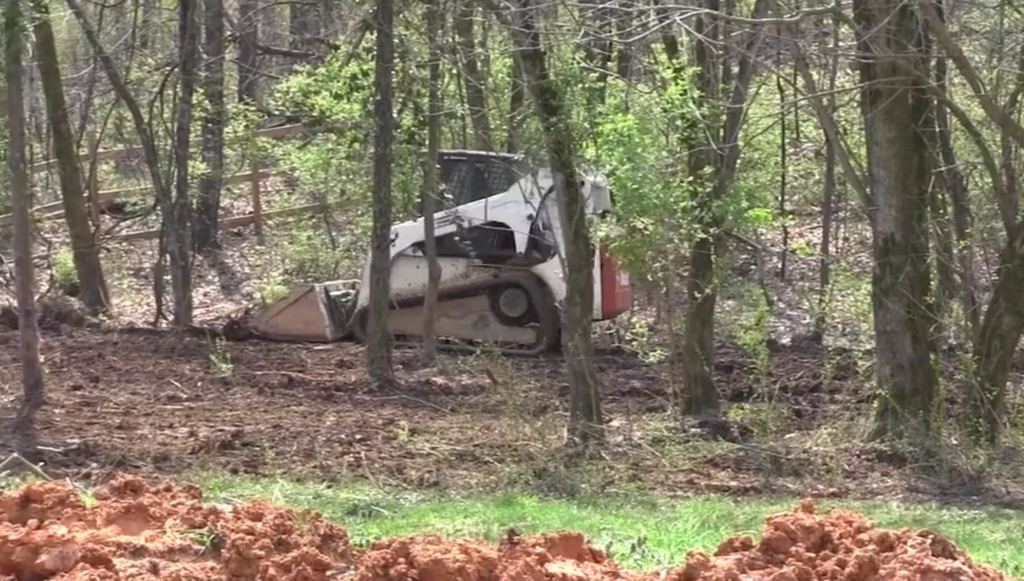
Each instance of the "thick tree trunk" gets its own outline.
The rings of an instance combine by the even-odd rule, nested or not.
[[[426,8],[429,51],[428,121],[427,150],[424,185],[422,193],[423,203],[425,249],[428,271],[428,283],[424,304],[423,341],[423,358],[425,366],[434,366],[437,358],[437,342],[435,330],[439,284],[442,273],[437,257],[437,246],[434,217],[438,188],[438,158],[441,145],[441,123],[443,112],[441,97],[442,83],[442,15],[438,0],[430,0]]]
[[[19,0],[4,0],[4,48],[7,83],[6,100],[7,126],[8,130],[6,160],[14,221],[14,253],[19,333],[19,354],[23,392],[22,401],[16,417],[14,428],[19,452],[30,457],[35,453],[35,415],[44,403],[43,374],[39,353],[39,339],[34,291],[34,268],[32,256],[32,222],[30,214],[31,204],[26,161],[26,121],[23,80],[23,16]]]
[[[373,171],[373,230],[370,275],[370,288],[366,290],[370,295],[367,329],[367,361],[370,375],[378,386],[385,386],[393,382],[392,349],[391,335],[386,327],[390,302],[391,246],[390,233],[392,217],[392,177],[394,129],[393,106],[394,30],[394,0],[377,0],[375,17],[376,33],[376,65],[375,81],[376,89],[375,112],[376,126]]]
[[[593,359],[592,324],[594,300],[593,255],[586,219],[585,201],[580,186],[580,177],[576,167],[574,138],[569,126],[563,98],[549,74],[538,28],[535,23],[535,9],[529,0],[516,0],[516,13],[511,31],[530,91],[543,127],[551,167],[556,179],[555,190],[559,198],[559,212],[565,239],[566,281],[569,291],[565,300],[565,319],[563,339],[570,386],[570,410],[569,445],[576,449],[586,449],[604,441],[604,432],[600,396],[600,385]]]
[[[477,53],[474,22],[477,4],[472,0],[459,0],[454,22],[454,27],[457,37],[457,43],[464,81],[467,107],[472,124],[474,136],[473,145],[476,149],[489,151],[493,147],[492,135],[487,104],[487,87],[486,80],[480,69]]]
[[[34,0],[36,14],[33,23],[38,66],[46,102],[47,115],[56,155],[65,220],[68,228],[79,289],[79,298],[88,311],[95,314],[107,311],[109,307],[109,295],[99,254],[92,232],[86,205],[86,189],[76,147],[77,142],[72,131],[62,81],[56,44],[50,20],[48,0]]]
[[[868,179],[876,206],[873,223],[874,272],[872,290],[876,353],[876,376],[879,395],[872,438],[907,438],[925,442],[932,436],[939,400],[936,371],[931,362],[932,344],[928,335],[933,316],[929,307],[930,277],[929,269],[927,144],[919,130],[927,116],[928,99],[923,90],[910,87],[903,69],[907,64],[927,75],[927,60],[921,48],[922,28],[914,8],[894,0],[855,0],[854,8],[860,53],[871,56],[861,63],[861,101],[867,149]]]
[[[227,120],[224,91],[225,79],[224,71],[225,41],[223,0],[204,0],[204,39],[203,90],[209,109],[203,121],[202,134],[202,151],[207,170],[199,182],[199,197],[195,218],[195,251],[200,252],[217,247],[221,192],[223,181],[223,169],[224,131]]]
[[[701,221],[701,228],[709,234],[702,234],[692,245],[689,257],[689,271],[686,282],[687,301],[682,346],[683,400],[679,405],[679,412],[687,416],[716,416],[721,412],[719,395],[714,380],[714,362],[715,314],[718,291],[714,288],[714,273],[717,251],[721,246],[721,241],[713,232],[721,228],[721,222],[713,216]],[[712,211],[709,204],[704,206],[703,211],[709,215]]]

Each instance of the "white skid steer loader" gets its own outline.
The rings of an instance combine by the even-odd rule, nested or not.
[[[561,304],[568,291],[564,277],[565,245],[552,173],[548,170],[531,168],[521,156],[490,152],[450,150],[440,152],[440,179],[447,193],[435,218],[438,260],[441,270],[435,328],[440,345],[458,350],[473,349],[472,343],[482,343],[509,354],[536,355],[560,346]],[[331,342],[349,338],[365,341],[369,295],[370,261],[367,257],[361,280],[330,281],[297,288],[287,298],[272,305],[245,323],[247,335],[265,339],[307,342]],[[415,341],[422,333],[424,300],[428,279],[424,240],[424,219],[419,219],[392,226],[389,331],[400,341]],[[619,270],[604,248],[594,245],[594,320],[609,320],[627,311],[633,301],[628,274]],[[609,188],[601,178],[587,176],[582,182],[588,220],[597,221],[613,208]]]

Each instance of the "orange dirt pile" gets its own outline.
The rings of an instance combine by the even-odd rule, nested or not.
[[[0,579],[81,581],[138,580],[206,581],[211,579],[264,580],[313,580],[333,578],[337,568],[351,562],[352,554],[346,531],[323,520],[319,515],[295,512],[258,502],[227,508],[204,505],[200,489],[192,486],[150,485],[140,478],[123,475],[95,492],[90,503],[70,484],[59,481],[29,484],[19,490],[0,496]]]
[[[315,513],[302,513],[256,502],[228,508],[204,504],[200,489],[191,486],[153,485],[133,476],[120,476],[87,499],[65,481],[33,484],[0,496],[0,581],[55,579],[65,581],[150,580],[194,581],[215,579],[311,581],[333,579],[348,581],[745,581],[750,580],[795,581],[829,580],[844,581],[1010,581],[1009,577],[984,565],[976,565],[949,541],[929,531],[875,529],[863,516],[843,509],[818,516],[811,501],[805,501],[797,511],[768,516],[761,541],[739,536],[724,541],[713,555],[693,551],[679,568],[644,574],[620,568],[603,553],[587,544],[583,534],[574,532],[524,537],[511,530],[498,546],[475,540],[447,540],[433,535],[379,541],[363,552],[351,549],[345,529],[328,523]]]
[[[762,579],[772,581],[803,581],[820,580],[855,581],[1010,581],[1010,577],[988,566],[973,563],[969,557],[941,535],[927,530],[896,530],[876,529],[863,515],[844,509],[834,510],[825,515],[817,515],[813,501],[804,500],[797,511],[772,515],[767,518],[760,542],[755,543],[749,536],[730,538],[723,542],[713,556],[697,552],[689,554],[686,565],[672,572],[668,577],[673,581],[739,581],[743,579]]]

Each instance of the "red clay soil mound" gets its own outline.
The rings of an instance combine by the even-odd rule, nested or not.
[[[712,556],[697,551],[688,555],[686,565],[671,572],[667,577],[668,581],[739,581],[745,579],[761,579],[773,581],[805,581],[820,580],[855,581],[1011,581],[1010,577],[986,565],[975,564],[965,553],[939,534],[925,530],[896,530],[876,529],[863,515],[844,509],[834,510],[825,515],[817,515],[813,501],[805,499],[797,511],[772,515],[767,518],[760,542],[756,543],[748,536],[726,539]]]
[[[724,541],[713,555],[692,551],[681,568],[645,574],[622,569],[575,532],[523,537],[511,530],[498,546],[475,540],[447,540],[434,535],[379,541],[363,552],[351,549],[346,531],[314,513],[301,513],[257,502],[227,508],[204,504],[200,490],[194,486],[151,485],[137,477],[121,476],[95,493],[90,501],[65,481],[33,484],[0,496],[0,580],[114,581],[141,580],[202,581],[210,580],[309,581],[336,579],[347,581],[661,581],[1010,581],[1009,577],[988,566],[975,564],[949,541],[929,531],[875,529],[863,516],[843,509],[818,516],[812,501],[805,501],[797,511],[768,516],[761,541],[739,536]]]
[[[335,578],[337,567],[352,563],[352,554],[346,531],[323,520],[319,515],[295,512],[258,502],[227,508],[204,505],[201,491],[194,486],[150,485],[140,478],[123,475],[95,492],[90,503],[70,484],[60,481],[30,484],[0,497],[0,579],[82,581],[170,579],[175,581],[220,579],[255,580],[315,580]]]
[[[446,540],[436,536],[406,538],[376,542],[359,560],[359,564],[346,581],[544,581],[548,580],[575,581],[613,579],[641,581],[647,576],[621,569],[606,558],[604,553],[588,545],[582,533],[568,532],[523,538],[511,530],[498,547],[474,540]]]

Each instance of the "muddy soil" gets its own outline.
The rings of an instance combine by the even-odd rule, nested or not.
[[[346,530],[311,512],[298,512],[260,502],[229,506],[206,505],[198,487],[151,484],[136,476],[118,476],[87,498],[83,492],[62,481],[34,483],[0,496],[0,579],[80,581],[115,580],[228,580],[471,581],[621,580],[626,581],[732,581],[740,579],[877,581],[926,579],[930,581],[1010,581],[1009,577],[990,567],[977,564],[945,538],[927,530],[877,530],[862,515],[842,509],[818,516],[812,501],[805,501],[796,511],[768,516],[760,540],[744,536],[724,540],[713,554],[694,552],[680,557],[678,568],[644,573],[621,568],[577,532],[524,537],[511,530],[497,546],[471,539],[449,540],[434,536],[380,540],[365,550],[351,547]]]

